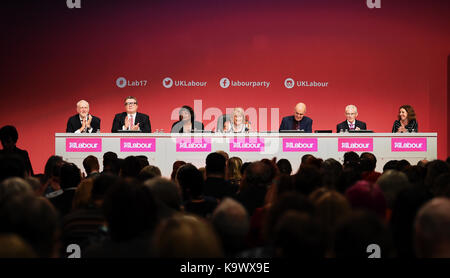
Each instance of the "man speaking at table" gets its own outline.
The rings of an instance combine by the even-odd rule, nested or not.
[[[366,123],[361,121],[356,120],[357,115],[358,117],[357,107],[353,105],[347,105],[345,109],[346,121],[340,122],[337,126],[337,134],[341,131],[352,130],[367,130]]]
[[[298,130],[303,131],[307,133],[311,133],[312,131],[312,126],[313,120],[310,118],[304,115],[306,112],[306,105],[303,103],[299,103],[295,106],[294,111],[294,115],[292,116],[287,116],[283,118],[280,126],[279,131],[284,130]]]
[[[136,131],[140,131],[144,133],[151,133],[151,126],[149,116],[145,114],[137,112],[138,107],[138,103],[136,98],[132,96],[127,96],[124,103],[126,112],[119,113],[115,115],[115,117],[113,121],[112,130],[113,133],[117,132]]]
[[[67,124],[66,133],[95,133],[100,130],[100,120],[99,118],[89,114],[89,103],[84,100],[80,100],[77,104],[77,114],[69,118]]]

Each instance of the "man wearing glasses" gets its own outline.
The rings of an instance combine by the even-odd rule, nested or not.
[[[342,131],[351,130],[367,130],[366,123],[361,121],[356,120],[357,115],[358,117],[357,107],[353,105],[347,105],[345,109],[345,113],[347,120],[342,122],[337,125],[337,131],[338,133]]]
[[[146,133],[151,133],[151,126],[149,116],[145,114],[137,112],[138,106],[137,99],[132,96],[127,96],[124,103],[126,112],[123,112],[115,115],[113,122],[112,131],[113,132],[140,131]]]

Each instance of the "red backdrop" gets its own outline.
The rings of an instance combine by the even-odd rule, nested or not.
[[[400,105],[409,104],[415,108],[421,132],[438,132],[438,158],[447,158],[447,58],[450,53],[450,11],[448,1],[381,1],[381,9],[368,9],[366,0],[268,1],[82,1],[82,9],[68,9],[65,0],[55,1],[12,1],[2,9],[2,36],[0,125],[14,124],[19,132],[18,146],[28,150],[36,173],[43,171],[46,159],[54,153],[54,132],[64,132],[68,117],[76,113],[76,101],[83,99],[90,101],[91,113],[102,119],[102,132],[110,132],[114,114],[123,111],[123,98],[130,94],[139,99],[139,111],[150,115],[153,130],[162,129],[167,132],[172,125],[171,114],[174,108],[186,105],[194,106],[194,100],[201,100],[203,109],[216,107],[224,111],[226,107],[267,108],[269,124],[262,126],[253,121],[254,128],[261,130],[270,129],[271,108],[279,108],[278,122],[284,116],[292,114],[293,106],[301,101],[307,104],[307,115],[314,120],[313,129],[335,129],[336,124],[344,119],[344,105],[356,104],[360,118],[375,132],[390,132]],[[244,81],[271,81],[270,88],[221,88],[218,81],[223,77]],[[177,80],[207,81],[207,87],[163,88],[162,81],[165,76]],[[288,89],[283,85],[287,76],[296,80],[325,81],[329,84],[326,88],[303,87]],[[132,80],[148,80],[147,86],[118,88],[115,81],[119,76]],[[206,126],[213,120],[203,120]]]

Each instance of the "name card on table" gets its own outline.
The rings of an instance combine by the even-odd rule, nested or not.
[[[187,138],[177,138],[176,141],[176,151],[179,152],[211,152],[211,139],[209,138],[205,138],[189,137]]]
[[[100,138],[66,138],[66,152],[101,152],[102,150],[102,139]]]
[[[391,151],[394,152],[426,152],[427,150],[427,138],[391,138]]]
[[[316,138],[283,138],[283,152],[317,152],[318,150],[318,139]]]
[[[338,151],[341,152],[347,152],[351,151],[360,152],[373,152],[373,138],[338,138]]]
[[[154,138],[120,138],[120,151],[123,152],[155,152],[156,150],[156,139]]]

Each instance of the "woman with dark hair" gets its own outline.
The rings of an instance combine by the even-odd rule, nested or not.
[[[193,109],[191,107],[184,105],[186,106],[182,106],[179,112],[179,121],[175,122],[172,126],[171,133],[190,133],[196,131],[202,131],[204,130],[204,126],[201,122],[195,121],[195,117]]]
[[[393,125],[392,133],[417,132],[418,132],[418,124],[416,120],[416,115],[414,109],[409,105],[402,105],[399,109],[399,111],[398,120],[395,121]]]

